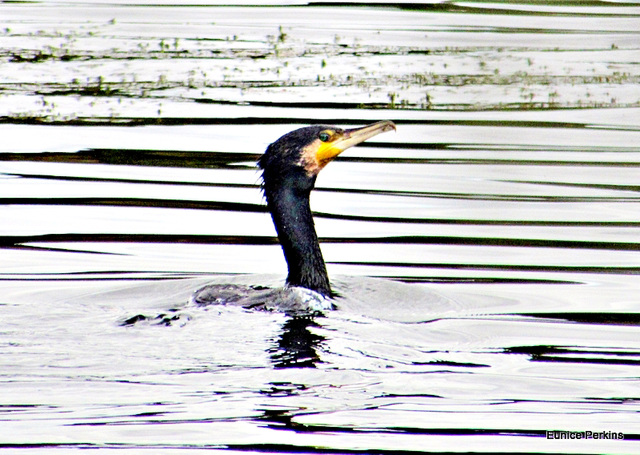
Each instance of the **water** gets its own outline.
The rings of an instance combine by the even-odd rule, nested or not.
[[[159,6],[46,2],[33,4],[3,4],[0,40],[0,237],[0,449],[9,453],[115,452],[191,453],[195,451],[386,452],[638,453],[640,338],[638,328],[640,110],[639,3],[592,2],[589,6],[474,2],[375,7],[300,6],[292,7]],[[191,292],[206,283],[282,284],[286,268],[260,193],[255,161],[270,142],[298,126],[320,121],[347,126],[391,118],[399,128],[348,151],[321,173],[311,204],[340,309],[315,319],[293,319],[278,313],[252,313],[233,308],[197,308],[186,304]],[[547,440],[547,430],[602,433],[603,438]]]

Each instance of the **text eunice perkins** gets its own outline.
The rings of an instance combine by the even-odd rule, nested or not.
[[[546,439],[590,439],[613,440],[620,440],[624,439],[624,435],[622,432],[602,431],[570,431],[550,430],[546,430]]]

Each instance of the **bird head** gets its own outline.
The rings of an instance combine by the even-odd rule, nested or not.
[[[257,164],[263,171],[263,179],[265,191],[269,190],[271,186],[294,185],[298,186],[302,189],[310,191],[319,172],[337,156],[345,150],[383,132],[395,130],[395,124],[390,121],[381,121],[363,127],[350,129],[342,129],[334,126],[316,125],[298,129],[284,135],[270,145]]]

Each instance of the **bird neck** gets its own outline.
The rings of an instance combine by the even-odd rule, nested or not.
[[[287,284],[293,286],[301,286],[317,292],[327,297],[331,297],[331,290],[324,260],[320,248],[309,203],[309,192],[298,191],[294,188],[285,186],[276,189],[272,192],[265,192],[268,205],[288,267]]]

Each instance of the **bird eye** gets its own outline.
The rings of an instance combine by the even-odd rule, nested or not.
[[[321,132],[319,135],[319,139],[323,142],[327,142],[329,141],[331,137],[329,133],[325,132]]]

